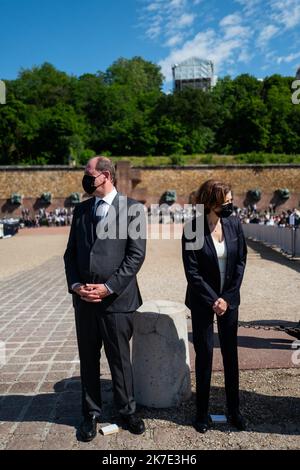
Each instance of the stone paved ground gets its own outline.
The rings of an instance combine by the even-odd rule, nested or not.
[[[66,291],[61,255],[66,239],[66,231],[61,230],[52,235],[26,232],[8,240],[0,240],[0,254],[10,266],[8,272],[3,261],[0,268],[0,339],[6,343],[7,364],[0,368],[0,449],[224,449],[300,448],[300,369],[291,363],[292,338],[282,333],[270,333],[266,331],[240,328],[241,400],[245,414],[249,421],[249,432],[238,432],[226,425],[218,425],[204,436],[199,436],[191,426],[194,410],[194,397],[177,409],[158,410],[141,408],[140,413],[146,420],[147,431],[144,436],[134,436],[123,430],[119,434],[105,437],[99,434],[92,443],[86,444],[76,439],[76,428],[80,421],[80,389],[79,368],[71,300]],[[279,321],[297,321],[299,313],[299,265],[260,245],[250,242],[249,260],[243,288],[242,320]],[[139,277],[144,300],[164,298],[182,302],[185,284],[180,259],[178,242],[154,241],[148,244],[147,260]],[[219,351],[216,347],[211,401],[213,413],[223,412],[224,392]],[[104,408],[103,423],[118,421],[112,402],[111,380],[105,356],[102,362],[102,381],[104,392]],[[35,254],[32,258],[29,252],[35,248]],[[194,393],[194,374],[192,370],[192,381]],[[18,271],[18,260],[23,270]]]

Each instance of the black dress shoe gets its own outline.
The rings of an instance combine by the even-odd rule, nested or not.
[[[83,421],[80,426],[79,430],[80,436],[84,442],[88,442],[92,440],[96,437],[97,431],[97,424],[98,420],[97,416],[91,415],[92,416],[85,417]]]
[[[240,412],[236,412],[228,415],[228,422],[234,426],[239,430],[242,431],[246,430],[247,426],[246,425],[246,421],[245,419]]]
[[[208,416],[203,418],[201,417],[196,417],[195,422],[194,420],[193,425],[196,431],[203,434],[207,432],[212,422],[210,416]]]
[[[126,427],[131,433],[139,435],[139,434],[143,434],[145,431],[145,425],[142,419],[138,417],[138,416],[134,414],[129,414],[131,415],[122,415],[122,418],[126,425]]]

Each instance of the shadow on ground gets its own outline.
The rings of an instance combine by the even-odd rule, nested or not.
[[[240,332],[243,330],[239,330],[238,341],[238,347],[242,348],[253,349],[266,349],[287,350],[292,351],[292,345],[295,339],[291,338],[292,339],[279,338],[269,337],[267,338],[251,336],[243,336]],[[218,333],[214,332],[214,348],[220,348]],[[188,338],[189,342],[193,344],[193,337],[192,332],[188,332]]]
[[[279,264],[287,267],[294,270],[300,274],[300,261],[295,259],[289,258],[284,255],[280,252],[275,250],[270,246],[265,245],[260,242],[252,240],[247,237],[247,245],[261,256],[261,258],[270,261],[275,262]]]
[[[46,422],[74,427],[74,432],[78,431],[78,427],[81,420],[81,406],[80,377],[65,378],[54,385],[54,393],[49,393],[34,395],[8,395],[0,397],[0,422]],[[240,393],[241,407],[249,425],[249,431],[267,433],[273,433],[285,435],[300,435],[300,426],[299,422],[300,412],[300,398],[294,397],[269,396],[242,390]],[[145,419],[169,421],[181,426],[191,426],[195,413],[195,394],[190,399],[176,408],[157,409],[138,406],[138,414]],[[112,384],[110,380],[102,380],[103,402],[103,416],[102,423],[113,422],[120,424],[112,400]],[[225,396],[223,387],[214,386],[211,390],[211,405],[210,414],[220,414],[224,413]],[[234,430],[227,425],[216,425],[215,428],[223,431]]]

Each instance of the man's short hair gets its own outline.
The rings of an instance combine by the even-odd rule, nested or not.
[[[115,167],[112,161],[108,158],[103,156],[99,156],[98,159],[96,166],[96,169],[100,172],[104,171],[108,171],[110,174],[112,182],[115,183]]]

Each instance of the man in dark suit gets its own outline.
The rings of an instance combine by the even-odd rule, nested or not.
[[[142,434],[145,429],[144,422],[135,414],[136,406],[134,398],[132,369],[130,359],[130,348],[129,344],[133,330],[133,314],[142,303],[136,276],[144,261],[146,246],[146,221],[143,205],[119,193],[114,186],[115,172],[113,163],[107,157],[94,157],[87,164],[82,184],[86,193],[95,196],[78,204],[75,208],[67,248],[64,255],[65,269],[69,292],[72,294],[75,313],[76,327],[81,369],[83,421],[80,428],[81,438],[86,441],[92,440],[96,435],[96,424],[100,419],[102,406],[100,384],[100,351],[103,343],[111,372],[116,406],[127,428],[135,434]]]

